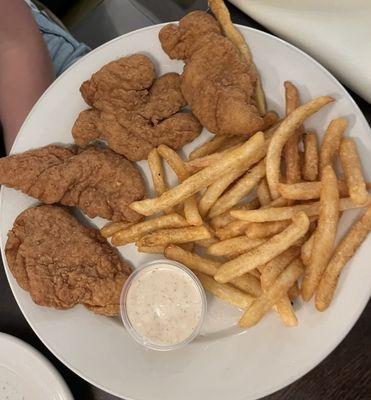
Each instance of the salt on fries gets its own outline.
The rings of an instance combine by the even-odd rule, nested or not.
[[[351,139],[348,138],[341,141],[339,153],[343,170],[344,171],[346,183],[349,190],[349,195],[356,205],[360,205],[364,204],[367,200],[368,194],[365,181],[362,174],[361,165],[355,142]]]
[[[342,270],[366,238],[371,229],[371,207],[368,207],[366,211],[352,226],[346,235],[334,251],[331,259],[324,272],[317,290],[315,298],[315,302],[316,308],[320,311],[327,309],[331,302]]]
[[[203,274],[199,272],[195,272],[196,275],[204,288],[215,296],[229,303],[234,306],[244,310],[248,308],[252,303],[255,298],[229,284],[222,284],[216,281],[211,277],[207,275]]]
[[[158,148],[158,152],[166,161],[178,177],[179,182],[183,182],[189,177],[189,173],[183,161],[177,153],[172,149],[165,145],[160,145]],[[184,212],[185,218],[190,225],[202,225],[202,219],[198,209],[197,200],[195,195],[193,195],[184,200]]]
[[[203,239],[209,239],[211,235],[208,229],[203,226],[198,227],[192,226],[191,227],[177,228],[172,228],[159,230],[145,235],[140,238],[136,243],[138,247],[164,245],[172,243],[183,243],[192,242]]]
[[[287,249],[299,239],[305,235],[309,227],[309,220],[305,213],[301,212],[293,216],[291,225],[282,232],[272,237],[259,246],[250,250],[242,255],[234,259],[223,264],[214,276],[216,280],[221,283],[227,283],[232,279],[241,275],[257,267],[266,263]]]
[[[99,229],[101,234],[104,238],[108,238],[114,235],[115,233],[128,228],[133,225],[133,223],[121,222],[114,222],[106,224],[103,228]]]
[[[205,143],[201,146],[190,153],[189,158],[189,160],[193,160],[202,157],[206,156],[215,152],[225,143],[229,140],[226,136],[215,136],[210,140]]]
[[[277,278],[273,285],[257,299],[253,301],[250,307],[245,312],[239,322],[239,326],[242,328],[247,328],[257,324],[266,313],[286,294],[289,289],[303,273],[303,265],[299,259],[295,259]]]
[[[315,132],[310,132],[303,135],[303,140],[304,152],[303,157],[302,176],[304,180],[310,181],[314,181],[318,178],[319,166],[319,154],[317,136]]]
[[[174,245],[170,245],[165,248],[164,254],[167,258],[181,263],[183,264],[195,272],[199,272],[213,277],[222,263],[218,262],[198,255],[185,250],[178,246]],[[237,278],[231,281],[231,284],[237,288],[251,295],[256,297],[261,294],[259,279],[249,274],[245,274],[245,275]]]
[[[290,220],[284,221],[277,221],[258,223],[249,223],[245,232],[246,236],[251,239],[259,239],[268,237],[276,234],[281,232],[290,225]]]
[[[162,161],[158,152],[157,148],[153,148],[149,153],[147,162],[151,173],[153,184],[154,190],[158,197],[159,196],[164,193],[168,189],[168,185],[167,185],[164,171]],[[165,213],[172,213],[175,211],[170,208],[166,210],[165,209]]]
[[[281,221],[290,219],[298,212],[305,212],[308,217],[319,215],[320,209],[320,201],[316,202],[285,207],[276,207],[264,208],[256,210],[234,210],[229,213],[235,218],[247,222],[256,222]],[[369,195],[366,203],[361,206],[354,203],[350,197],[341,198],[339,202],[339,210],[342,211],[368,206],[371,201],[371,195]]]
[[[260,277],[262,289],[263,291],[267,291],[274,283],[279,274],[300,254],[300,246],[293,246],[263,266],[259,268],[261,272],[261,277]],[[298,321],[292,306],[288,292],[278,300],[274,307],[280,316],[282,321],[285,325],[290,327],[298,325]],[[296,288],[295,284],[290,288]]]
[[[313,246],[310,261],[305,270],[305,274],[301,288],[303,300],[308,301],[311,299],[318,286],[319,282],[329,260],[334,246],[339,216],[339,195],[336,176],[331,165],[326,165],[322,172],[321,186],[320,209],[319,217],[317,227],[315,232]]]
[[[250,239],[244,235],[217,242],[208,247],[207,251],[210,255],[217,256],[227,256],[238,255],[243,253],[249,250],[262,244],[265,241],[261,239]]]
[[[112,244],[119,246],[134,242],[138,240],[146,234],[150,233],[159,229],[170,228],[184,227],[188,225],[187,221],[181,216],[178,214],[175,213],[161,216],[135,224],[114,233],[111,240]]]
[[[303,245],[301,249],[301,258],[305,266],[307,266],[310,264],[312,251],[313,249],[313,244],[314,242],[315,230],[312,234]]]
[[[299,126],[296,131],[287,141],[284,147],[284,154],[285,168],[286,182],[291,183],[297,182],[301,180],[301,165],[299,148],[300,136],[302,132],[302,126]],[[286,109],[286,115],[288,115],[300,106],[299,94],[297,89],[292,82],[286,81],[284,84],[285,91]]]
[[[148,199],[131,203],[130,207],[134,210],[143,215],[151,215],[178,204],[199,191],[203,188],[208,186],[220,178],[225,174],[239,168],[240,164],[245,164],[248,159],[253,159],[256,153],[264,147],[265,140],[263,132],[258,132],[245,143],[230,152],[221,160],[217,164],[205,168],[193,175],[175,187],[162,194],[160,197],[153,199]]]
[[[277,188],[280,178],[280,167],[282,150],[287,141],[303,123],[307,118],[315,113],[328,104],[334,101],[334,99],[328,96],[321,96],[323,97],[318,97],[297,108],[288,115],[281,123],[273,135],[267,150],[266,163],[266,175],[272,198],[274,199],[280,196],[279,195]]]
[[[200,213],[203,217],[207,215],[209,211],[213,206],[218,199],[229,186],[238,178],[245,173],[247,168],[245,167],[225,175],[217,181],[210,185],[200,200],[199,205],[199,209]]]
[[[257,197],[261,206],[266,206],[270,204],[271,202],[271,198],[269,190],[268,184],[265,178],[263,178],[257,187],[256,191]]]
[[[240,202],[243,198],[249,194],[265,175],[265,161],[263,160],[250,170],[243,176],[226,192],[219,198],[211,208],[209,214],[210,217],[214,217],[221,214]]]
[[[320,149],[319,169],[321,174],[325,166],[333,163],[335,157],[338,153],[342,137],[348,125],[348,121],[342,118],[338,118],[330,122],[323,139]]]

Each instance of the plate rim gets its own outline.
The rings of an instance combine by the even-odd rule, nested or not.
[[[22,351],[27,353],[30,357],[38,359],[46,369],[48,369],[58,385],[59,385],[59,389],[63,392],[63,400],[73,400],[74,398],[67,384],[60,373],[57,369],[47,357],[27,342],[17,337],[4,332],[0,332],[0,342],[4,341],[6,345],[10,343],[14,345]]]
[[[328,349],[316,357],[316,361],[287,378],[284,384],[278,384],[266,390],[253,393],[246,397],[237,400],[257,400],[263,397],[267,396],[287,387],[304,376],[319,365],[326,357],[328,357],[343,340],[357,322],[368,302],[371,295],[371,282],[370,280],[369,296],[365,298],[353,315],[355,316],[353,320],[347,324],[336,340],[332,342]],[[85,375],[79,370],[71,365],[64,357],[54,350],[47,340],[42,337],[29,320],[22,307],[11,283],[11,275],[5,255],[5,248],[0,234],[0,241],[1,253],[5,272],[13,295],[24,317],[36,335],[47,348],[56,358],[77,375],[84,380],[96,387],[112,395],[128,400],[149,400],[146,398],[133,397],[126,395],[125,397],[121,394],[106,388]],[[255,28],[239,24],[233,24],[240,29],[255,32],[260,35],[268,37],[297,52],[315,64],[327,77],[338,85],[342,95],[348,98],[355,109],[359,112],[362,122],[366,124],[370,132],[370,126],[362,111],[351,95],[341,82],[324,66],[313,57],[303,50],[281,38],[274,35]],[[119,36],[97,47],[73,64],[72,68],[90,57],[96,52],[123,38],[148,30],[154,30],[171,23],[177,24],[180,21],[170,21],[162,23],[155,24],[132,31]],[[70,69],[69,67],[50,85],[38,100],[33,107],[23,123],[19,131],[20,132],[34,113],[38,105],[60,79],[63,79]],[[5,187],[2,185],[0,193],[0,216],[2,211],[3,197]],[[12,155],[20,136],[17,135],[9,154]]]

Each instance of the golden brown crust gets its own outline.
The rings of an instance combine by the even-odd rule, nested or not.
[[[231,136],[236,135],[247,136],[263,128],[263,121],[255,105],[254,94],[256,83],[256,73],[254,65],[243,59],[237,49],[226,37],[222,36],[218,22],[212,16],[200,11],[189,13],[183,18],[177,26],[172,24],[166,26],[160,31],[159,36],[162,47],[169,57],[186,60],[182,77],[181,90],[186,100],[201,123],[212,133]]]
[[[0,159],[0,183],[23,192],[47,204],[59,203],[70,206],[77,206],[91,218],[98,216],[115,221],[137,222],[143,217],[129,208],[129,204],[133,201],[142,199],[145,194],[145,186],[139,171],[134,164],[108,149],[103,149],[92,146],[76,154],[76,150],[52,145]]]
[[[88,228],[79,223],[65,208],[54,206],[45,205],[28,209],[18,216],[11,231],[9,231],[5,251],[10,270],[20,286],[25,290],[29,292],[34,302],[40,305],[60,309],[68,309],[77,304],[82,304],[93,311],[105,315],[117,315],[119,311],[119,301],[121,289],[130,271],[129,266],[121,259],[117,250],[109,245],[96,229]]]
[[[133,161],[146,159],[151,149],[165,143],[174,149],[179,149],[199,135],[202,128],[198,121],[192,114],[179,112],[186,104],[180,88],[180,76],[175,73],[167,73],[156,80],[155,72],[152,62],[144,55],[135,54],[112,62],[106,65],[92,76],[90,80],[83,83],[80,90],[85,100],[92,108],[84,111],[79,115],[72,129],[72,133],[76,144],[85,147],[92,141],[100,138],[106,141],[111,149]]]

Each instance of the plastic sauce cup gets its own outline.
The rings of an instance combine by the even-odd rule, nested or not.
[[[126,281],[121,294],[120,306],[122,321],[127,330],[136,341],[149,349],[166,351],[177,349],[191,342],[199,333],[206,314],[206,298],[204,290],[197,277],[187,268],[179,263],[163,259],[159,259],[146,264],[134,271]]]

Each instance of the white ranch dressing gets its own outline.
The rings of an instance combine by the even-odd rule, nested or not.
[[[159,262],[142,270],[132,281],[127,291],[125,305],[128,319],[132,327],[143,339],[144,343],[162,346],[174,346],[187,340],[198,328],[203,317],[203,294],[196,282],[186,271],[174,265]]]

